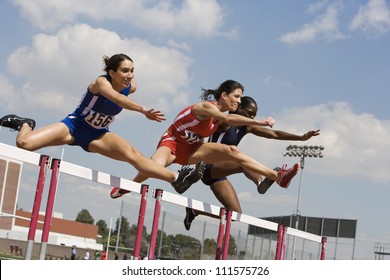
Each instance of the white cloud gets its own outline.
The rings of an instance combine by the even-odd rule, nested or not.
[[[176,49],[180,49],[184,51],[189,51],[193,48],[190,45],[184,42],[178,42],[174,40],[170,39],[171,40],[168,40],[167,44],[171,47],[172,47]]]
[[[354,31],[355,30],[361,30],[368,34],[379,35],[386,33],[390,30],[390,9],[386,4],[385,0],[369,0],[366,5],[360,7],[357,15],[353,19],[350,24],[350,29]]]
[[[16,0],[16,4],[20,7],[24,16],[35,26],[46,31],[52,31],[57,29],[65,24],[74,24],[77,19],[82,17],[100,22],[105,20],[125,22],[131,26],[154,33],[173,33],[177,35],[183,35],[188,34],[201,37],[206,36],[214,36],[222,33],[223,18],[224,14],[222,9],[216,0],[186,0],[182,2],[181,6],[175,6],[173,1],[169,0],[159,1],[121,0],[113,2],[100,0],[78,0],[58,1],[36,0]]]
[[[294,45],[300,43],[304,43],[311,42],[315,41],[319,39],[323,39],[327,41],[331,41],[335,40],[344,39],[346,36],[342,34],[339,30],[338,25],[338,21],[337,17],[341,5],[334,3],[335,4],[328,5],[324,14],[320,15],[312,22],[304,25],[300,30],[282,35],[279,39],[284,42],[290,45]],[[311,5],[310,11],[312,12],[317,11],[320,7],[316,6],[314,9]],[[321,6],[323,6],[323,2]]]
[[[377,119],[375,116],[365,113],[358,114],[354,112],[348,103],[342,102],[332,102],[334,103],[322,104],[311,107],[297,108],[291,109],[285,112],[280,116],[275,116],[277,122],[274,128],[300,134],[312,129],[321,128],[321,135],[311,139],[307,142],[310,145],[322,145],[325,147],[323,159],[312,164],[310,168],[317,173],[325,175],[342,177],[365,178],[377,183],[385,184],[390,182],[390,175],[387,169],[390,164],[390,121]],[[280,154],[290,142],[286,141],[271,141],[265,139],[267,147],[267,151],[258,148],[261,144],[256,137],[248,137],[246,144],[240,145],[241,149],[255,158],[263,159],[260,161],[269,163],[275,160],[275,153]]]
[[[15,89],[13,85],[9,82],[7,78],[0,74],[0,88],[2,89],[0,93],[0,101],[6,108],[10,110],[14,110],[18,105],[18,101],[15,97]]]
[[[9,70],[14,74],[21,77],[21,88],[15,88],[3,78],[0,82],[9,89],[1,93],[0,98],[4,100],[8,108],[15,108],[24,109],[36,106],[42,110],[52,110],[67,113],[75,108],[79,99],[92,79],[103,73],[102,56],[122,52],[132,57],[135,63],[135,76],[139,89],[132,97],[142,104],[163,110],[174,106],[188,103],[187,85],[189,80],[188,69],[192,60],[177,50],[171,48],[154,46],[146,41],[137,39],[130,40],[121,38],[114,32],[102,29],[95,29],[87,25],[82,24],[62,29],[55,35],[39,34],[34,36],[31,46],[22,46],[9,56],[8,61]]]

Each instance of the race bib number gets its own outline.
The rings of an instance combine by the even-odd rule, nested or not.
[[[199,142],[203,142],[203,138],[202,138],[196,133],[192,131],[186,130],[185,131],[185,136],[183,138],[190,144],[198,143]]]
[[[88,123],[88,124],[97,129],[100,129],[108,127],[115,119],[115,117],[110,115],[106,115],[98,112],[91,112],[91,114],[90,114],[83,119]]]

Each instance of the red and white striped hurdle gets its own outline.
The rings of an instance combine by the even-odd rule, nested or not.
[[[29,229],[25,259],[31,259],[31,254],[36,232],[38,217],[45,181],[47,169],[51,169],[51,177],[43,227],[39,259],[45,259],[46,248],[50,230],[50,223],[52,216],[59,173],[63,173],[90,181],[99,183],[113,187],[118,187],[140,195],[140,200],[138,218],[138,228],[134,248],[134,259],[139,259],[142,240],[142,230],[144,225],[149,189],[149,185],[137,183],[133,181],[102,172],[77,165],[55,158],[45,155],[20,149],[16,147],[0,143],[0,155],[12,159],[40,167]],[[232,220],[278,232],[277,246],[275,259],[280,260],[284,259],[286,235],[291,235],[321,244],[321,254],[320,259],[325,259],[325,248],[326,238],[299,230],[280,225],[276,223],[228,210],[214,205],[159,189],[153,189],[151,197],[155,200],[151,236],[148,255],[148,259],[153,260],[155,257],[155,252],[157,235],[162,202],[166,202],[184,207],[188,207],[219,217],[219,228],[217,238],[217,246],[215,259],[227,260],[230,233]]]

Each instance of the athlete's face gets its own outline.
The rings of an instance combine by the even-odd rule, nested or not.
[[[240,115],[253,119],[256,117],[258,108],[257,108],[256,104],[252,103],[250,103],[245,106],[245,107],[241,104],[236,112]]]
[[[223,95],[225,102],[228,109],[226,110],[234,112],[238,109],[238,107],[241,101],[241,98],[243,94],[242,90],[239,87],[228,94],[224,93],[223,93],[222,97]]]
[[[134,76],[134,63],[129,60],[123,60],[120,64],[117,70],[118,71],[110,71],[110,74],[112,78],[112,82],[115,89],[119,89],[121,90],[130,86],[131,82]]]

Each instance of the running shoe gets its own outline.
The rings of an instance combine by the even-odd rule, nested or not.
[[[198,214],[195,214],[191,208],[187,207],[186,208],[186,215],[184,221],[184,225],[186,229],[186,230],[190,230],[191,224],[193,220],[194,220],[197,215]]]
[[[118,188],[119,187],[115,187],[111,190],[110,195],[110,196],[112,199],[116,199],[121,197],[125,194],[129,193],[130,191]]]
[[[289,185],[294,176],[296,175],[300,166],[297,162],[292,168],[286,169],[286,165],[283,165],[281,170],[278,173],[278,178],[280,175],[280,180],[278,183],[281,187],[286,188],[288,188]]]
[[[182,168],[178,171],[179,173],[177,179],[173,182],[171,184],[174,188],[177,193],[181,194],[185,192],[191,185],[195,183],[202,178],[203,174],[205,170],[206,165],[203,161],[198,163],[194,166],[196,167],[192,168],[187,165],[182,166]]]
[[[32,128],[30,129],[34,129],[36,124],[35,120],[27,118],[23,118],[12,114],[4,116],[0,120],[0,126],[7,127],[14,131],[16,130],[19,131],[21,127],[24,123],[26,123]]]
[[[264,194],[271,186],[275,181],[266,177],[265,177],[257,187],[257,191],[261,194]],[[278,171],[277,172],[281,170],[281,168],[280,167],[276,167],[272,170]]]

